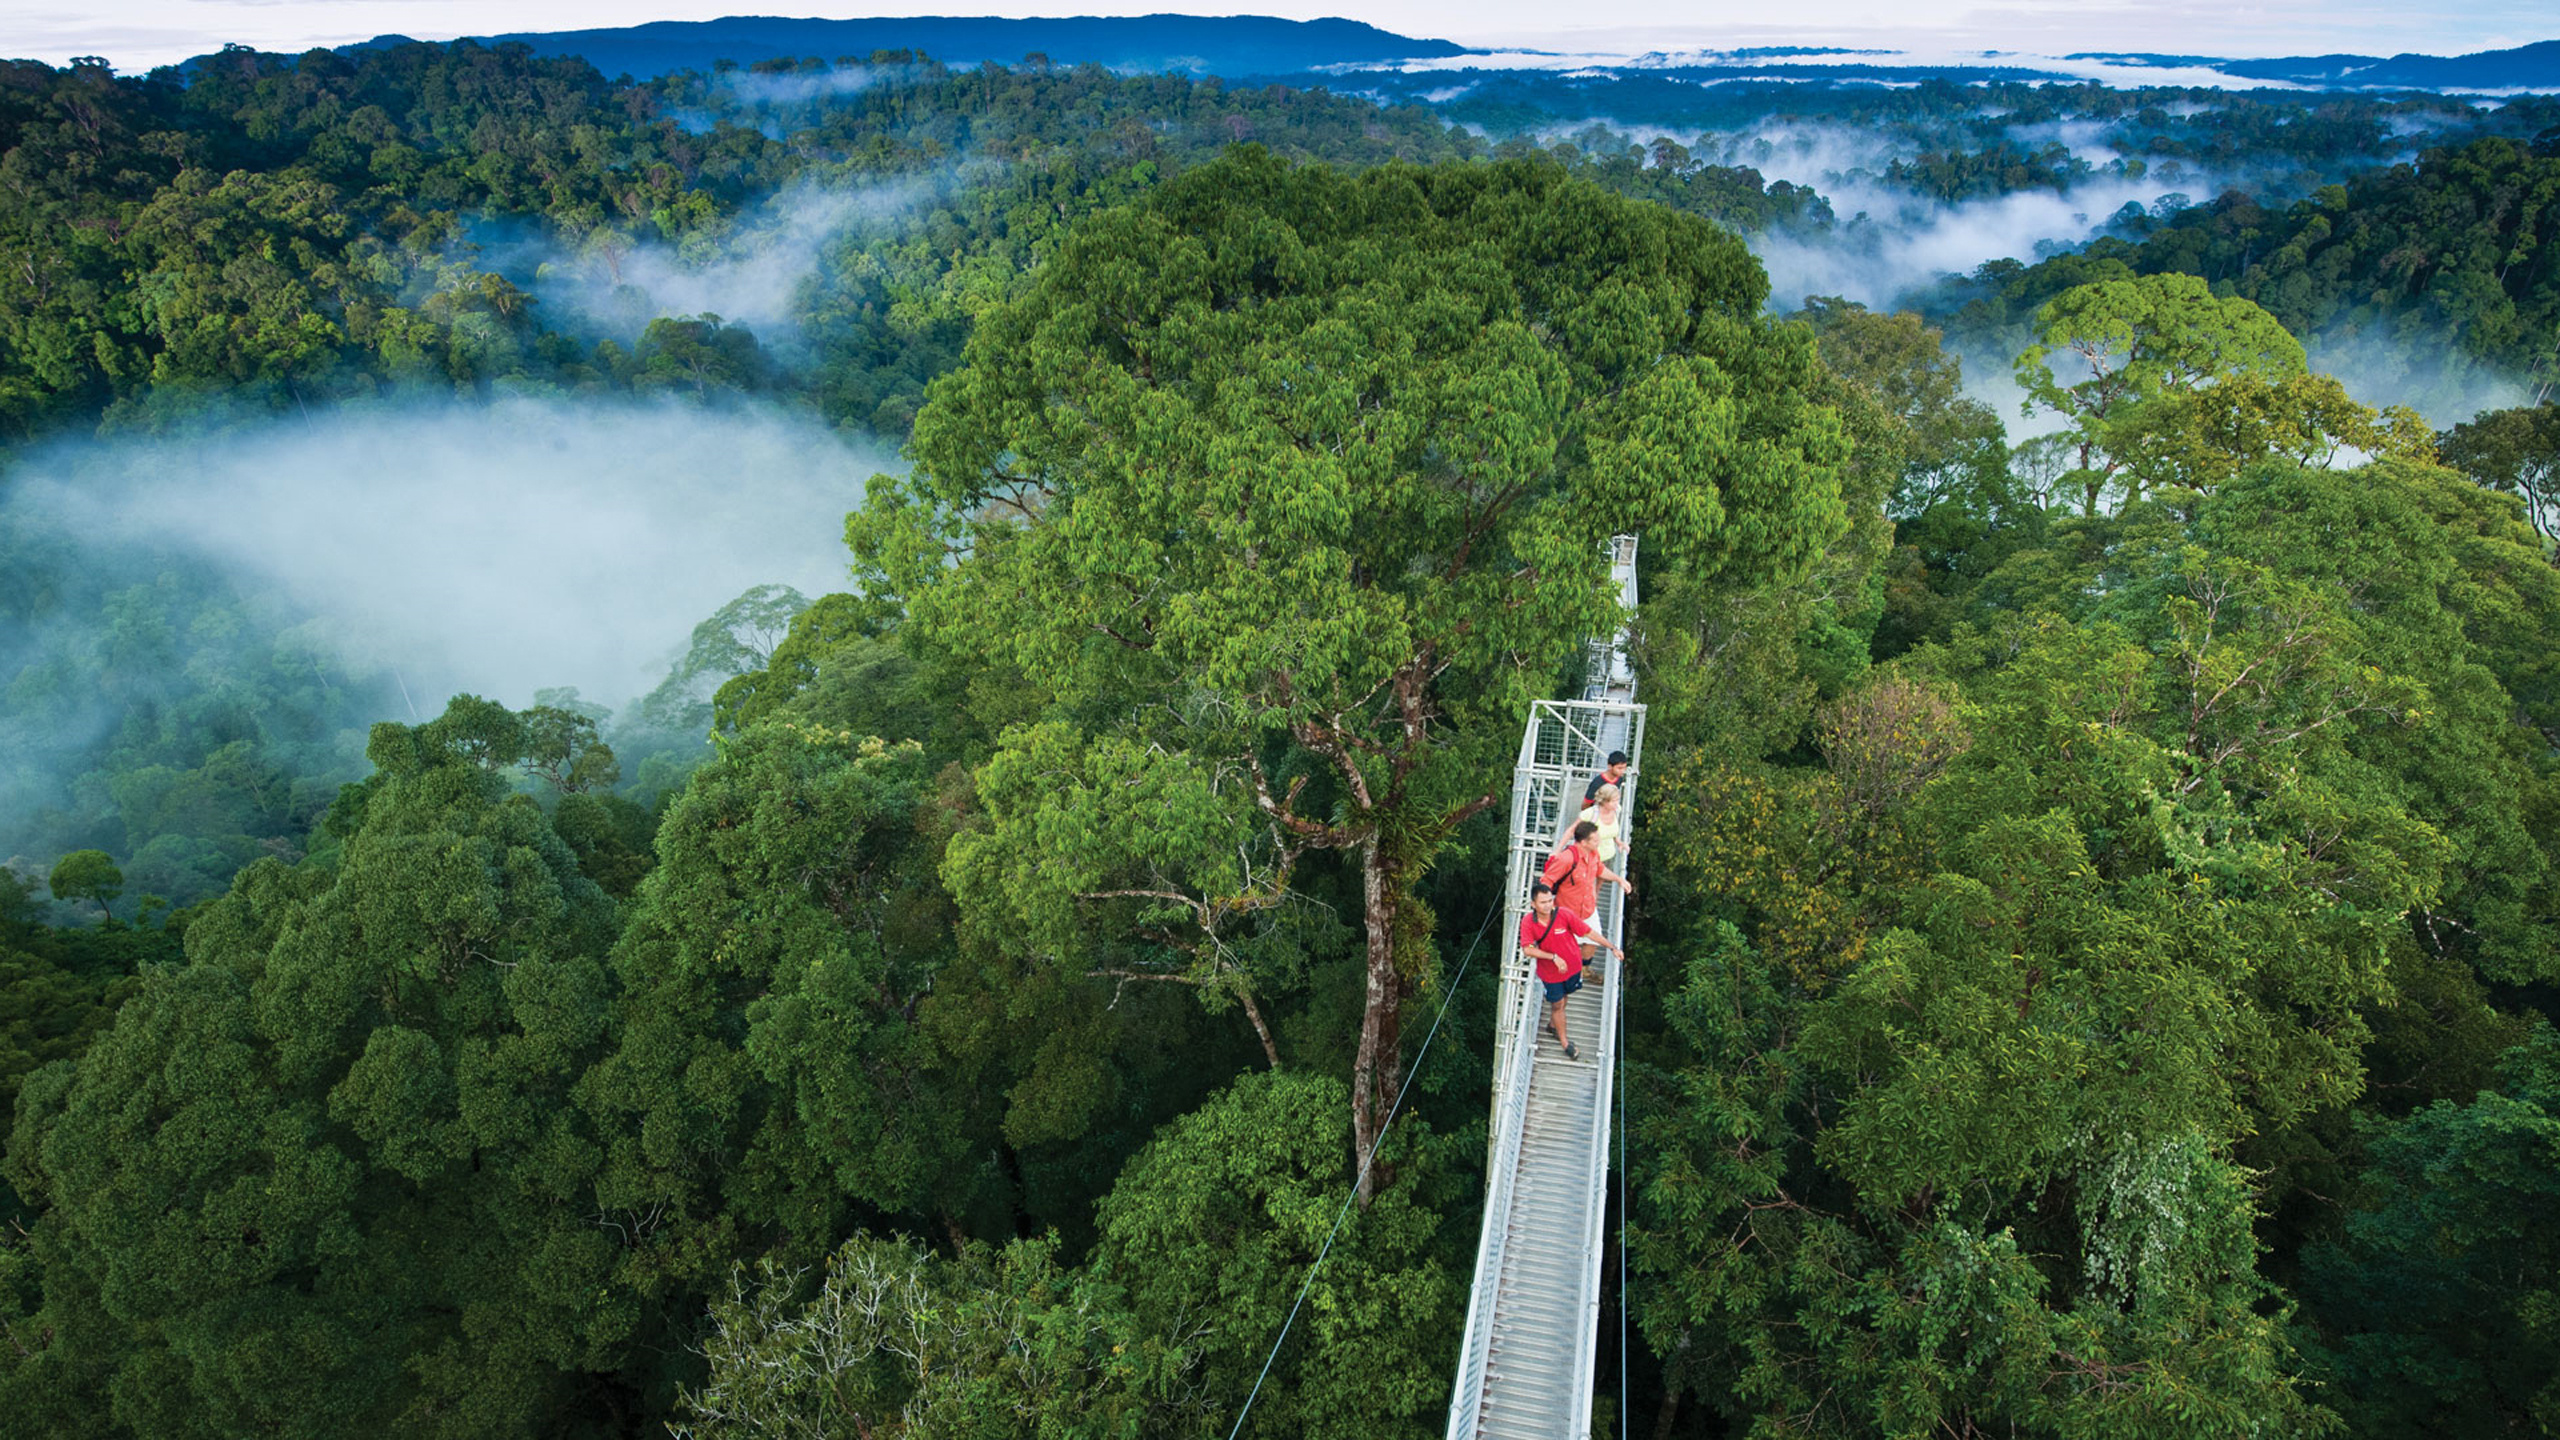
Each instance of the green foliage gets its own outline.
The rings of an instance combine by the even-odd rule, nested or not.
[[[1597,121],[1543,147],[1544,156],[1613,192],[1700,216],[1745,233],[1774,229],[1822,229],[1835,220],[1831,205],[1812,187],[1781,180],[1767,182],[1755,168],[1708,163],[1674,138],[1659,136],[1646,145]],[[1518,158],[1530,148],[1517,137],[1495,148],[1497,158]]]
[[[1881,314],[1839,299],[1814,298],[1800,315],[1814,330],[1825,367],[1838,380],[1856,444],[1847,490],[1854,524],[1823,568],[1804,631],[1808,639],[1827,630],[1833,651],[1852,640],[1854,657],[1889,657],[1953,620],[1944,597],[1964,590],[2040,526],[2043,516],[2012,479],[2000,420],[1987,405],[1963,395],[1961,362],[1942,348],[1942,336],[1909,312]],[[1723,743],[1788,714],[1801,726],[1801,713],[1710,663],[1670,666],[1679,683],[1696,683],[1718,713],[1695,743]],[[1745,654],[1775,616],[1757,615],[1699,636],[1698,657]],[[1856,678],[1858,667],[1799,642],[1798,668],[1828,697]]]
[[[1964,395],[1961,362],[1942,348],[1943,336],[1912,312],[1878,313],[1842,299],[1815,297],[1798,316],[1813,328],[1825,368],[1882,413],[1878,433],[1862,439],[1860,463],[1886,466],[1893,478],[1881,507],[1898,521],[1917,519],[1944,505],[1955,511],[1997,515],[2018,503],[2007,491],[2004,442],[1998,418],[1987,405]]]
[[[1085,745],[1068,725],[1053,723],[1007,733],[1003,747],[975,777],[986,821],[955,836],[943,872],[952,895],[989,943],[1022,946],[1099,978],[1164,980],[1191,987],[1213,1013],[1233,1003],[1246,1013],[1274,1066],[1280,1054],[1256,996],[1301,983],[1308,961],[1340,954],[1344,927],[1290,889],[1298,853],[1257,821],[1251,788],[1188,755],[1165,755],[1124,737],[1104,737]]]
[[[805,1275],[767,1263],[732,1275],[726,1296],[713,1305],[707,1383],[686,1393],[683,1435],[834,1434],[849,1426],[872,1435],[1202,1435],[1222,1433],[1243,1404],[1319,1250],[1352,1194],[1344,1091],[1339,1081],[1303,1073],[1251,1074],[1160,1131],[1129,1163],[1101,1209],[1102,1241],[1088,1267],[1061,1266],[1055,1240],[963,1245],[944,1257],[902,1239],[861,1236],[830,1255],[813,1294]],[[1445,1372],[1464,1302],[1440,1208],[1455,1197],[1444,1143],[1417,1129],[1399,1134],[1393,1151],[1410,1180],[1348,1222],[1319,1271],[1280,1361],[1255,1400],[1248,1433],[1326,1437],[1433,1434],[1445,1410]]]
[[[62,424],[180,424],[217,400],[275,409],[433,388],[481,395],[507,388],[675,392],[699,399],[787,387],[812,397],[829,419],[903,434],[930,379],[955,363],[973,317],[1014,285],[1067,222],[1253,133],[1298,156],[1354,161],[1458,158],[1477,143],[1416,108],[1391,112],[1322,92],[1237,90],[1164,76],[1117,77],[1094,67],[954,72],[912,56],[850,66],[863,83],[812,88],[812,102],[774,107],[712,75],[615,86],[582,61],[464,42],[273,57],[235,48],[189,74],[119,79],[101,65],[11,64],[0,115],[0,253],[0,418],[22,437]],[[485,263],[479,245],[527,223],[560,272],[592,275],[611,291],[634,253],[659,246],[687,264],[711,263],[763,243],[755,203],[789,189],[850,195],[871,184],[921,199],[909,224],[833,242],[784,357],[718,316],[637,314],[606,334],[541,304],[535,267]],[[986,182],[938,197],[922,182],[966,155],[998,167]]]
[[[115,857],[128,888],[187,904],[220,892],[234,872],[264,855],[295,858],[338,784],[360,773],[362,726],[399,706],[391,675],[355,673],[304,617],[202,565],[156,555],[124,556],[49,536],[21,511],[0,516],[0,574],[0,621],[21,636],[0,717],[0,848],[37,857],[100,849]]]
[[[56,1065],[29,1079],[9,1152],[9,1180],[42,1212],[30,1240],[45,1275],[44,1347],[20,1356],[9,1374],[13,1409],[56,1387],[132,1432],[335,1434],[353,1422],[462,1435],[548,1432],[576,1393],[569,1377],[614,1355],[636,1320],[629,1298],[608,1288],[616,1251],[577,1203],[599,1151],[569,1094],[605,1037],[610,908],[532,803],[511,797],[489,766],[493,714],[464,702],[431,726],[377,726],[371,753],[383,773],[332,872],[258,864],[188,929],[189,965],[154,972],[75,1066]]]
[[[2330,879],[2261,846],[2244,874],[2174,878],[2166,852],[2181,848],[2176,761],[2090,702],[2146,690],[2134,650],[2068,628],[2032,638],[1986,685],[1975,741],[1944,774],[1884,803],[1928,807],[1937,872],[1838,881],[1833,921],[1863,931],[1824,974],[1786,982],[1728,929],[1696,958],[1671,1015],[1693,1057],[1647,1105],[1652,1219],[1635,1252],[1657,1278],[1644,1314],[1659,1347],[1697,1331],[1718,1363],[1687,1381],[1712,1398],[1727,1384],[1754,1433],[1906,1433],[1996,1426],[2040,1434],[2239,1433],[2306,1426],[2277,1330],[2260,1315],[2248,1193],[2229,1148],[2251,1130],[2345,1098],[2354,1064],[2352,1004],[2377,996],[2392,890],[2356,906],[2318,901]],[[1732,845],[1695,851],[1692,837],[1727,815],[1685,813],[1682,789],[1656,823],[1653,847],[1675,870],[1714,864]],[[2052,728],[2087,729],[2087,756],[2050,769],[2033,758]],[[1796,868],[1803,854],[1771,836],[1762,866]]]
[[[1094,751],[1090,794],[1154,746],[1204,790],[1182,801],[1184,833],[1132,830],[1091,809],[1052,833],[1033,823],[1043,855],[1098,840],[1125,858],[1071,860],[1072,873],[1173,870],[1156,899],[1204,918],[1188,943],[1218,944],[1217,914],[1281,887],[1304,852],[1350,852],[1360,864],[1368,989],[1353,1092],[1362,1144],[1372,1143],[1397,1069],[1397,1015],[1405,987],[1429,973],[1410,890],[1456,825],[1495,799],[1480,788],[1525,703],[1612,607],[1599,543],[1611,526],[1641,526],[1670,563],[1728,585],[1802,569],[1843,522],[1833,470],[1846,451],[1804,337],[1757,318],[1766,283],[1738,242],[1702,223],[1628,204],[1545,165],[1335,173],[1246,150],[1077,229],[1020,300],[988,312],[918,423],[913,476],[881,479],[847,531],[871,595],[903,604],[925,645],[992,657],[1038,680],[1075,730],[1010,730],[1007,750]],[[1103,882],[1071,897],[1100,902],[1136,887]],[[1243,872],[1201,867],[1243,844]]]
[[[58,861],[48,877],[48,889],[56,899],[71,902],[88,901],[97,905],[102,915],[112,918],[111,905],[123,892],[124,875],[104,851],[91,849],[71,852]]]
[[[891,738],[934,742],[937,753],[949,753],[948,736],[970,730],[963,717],[936,714],[910,657],[881,637],[885,627],[880,609],[851,594],[822,595],[790,619],[788,631],[761,661],[723,681],[712,702],[714,728],[727,732],[770,719],[791,718]]]
[[[686,650],[661,684],[637,705],[639,723],[656,729],[702,733],[709,729],[715,694],[730,680],[765,670],[799,614],[810,606],[808,599],[787,585],[761,584],[752,587],[695,626]]]
[[[1546,132],[1540,78],[1486,81],[1451,111],[1087,67],[947,68],[908,54],[611,84],[582,63],[465,43],[279,57],[227,50],[184,75],[0,67],[0,426],[22,441],[117,426],[208,432],[273,411],[527,390],[785,406],[915,443],[849,526],[863,594],[750,590],[699,626],[663,688],[621,720],[563,690],[398,726],[400,677],[351,667],[304,617],[174,554],[101,565],[121,536],[67,536],[0,508],[1,816],[0,967],[0,1415],[43,1435],[1216,1434],[1233,1422],[1345,1202],[1357,1198],[1252,1411],[1257,1434],[1373,1436],[1437,1430],[1474,1232],[1479,997],[1460,994],[1414,1100],[1435,1121],[1386,1130],[1406,1002],[1443,986],[1440,914],[1474,916],[1500,858],[1491,815],[1520,714],[1613,614],[1597,540],[1643,534],[1648,967],[1632,992],[1636,1303],[1663,1374],[1662,1430],[1767,1434],[2269,1434],[2550,1428],[2552,1039],[2532,1022],[2560,965],[2560,578],[2549,553],[2548,405],[2491,413],[2426,440],[2310,369],[2292,334],[2550,379],[2552,155],[2487,133],[2549,124],[2549,103],[2139,95],[2060,85],[1867,91],[1837,104],[1901,142],[1881,184],[1946,199],[2069,186],[2089,167],[2013,130],[2089,119],[2148,180],[2284,154],[2329,186],[2281,212],[2241,197],[2125,215],[2087,252],[1990,266],[1930,300],[1961,348],[2030,349],[2020,377],[2071,429],[2013,454],[1929,320],[1819,298],[1782,323],[1733,227],[1869,235],[1810,190],[1608,128],[1488,143],[1448,118]],[[661,313],[636,278],[767,262],[785,245],[816,259],[774,321]],[[107,925],[43,925],[27,879],[50,867],[55,897],[138,907]],[[1795,103],[1665,80],[1664,114]],[[2385,170],[2410,126],[2459,142]]]
[[[1179,1433],[1175,1421],[1197,1408],[1165,1397],[1188,1397],[1193,1355],[1163,1349],[1137,1332],[1114,1290],[1056,1263],[1054,1242],[1013,1241],[1001,1250],[973,1243],[946,1261],[904,1240],[863,1236],[830,1255],[815,1294],[801,1298],[802,1278],[765,1263],[750,1288],[742,1273],[711,1313],[716,1330],[704,1347],[711,1378],[684,1398],[687,1420],[672,1427],[679,1437],[870,1435],[904,1437],[999,1435],[1069,1437]]]
[[[2438,436],[2436,443],[2443,462],[2487,488],[2518,497],[2528,519],[2555,555],[2555,564],[2560,564],[2560,404],[2546,404],[2484,412]]]
[[[1196,1355],[1199,1391],[1212,1417],[1239,1411],[1319,1250],[1351,1194],[1354,1180],[1346,1087],[1332,1077],[1291,1071],[1249,1075],[1165,1129],[1129,1163],[1100,1210],[1102,1237],[1094,1269],[1123,1289],[1131,1314],[1164,1352]],[[1453,1143],[1412,1125],[1395,1133],[1380,1162],[1404,1168],[1403,1179],[1345,1224],[1251,1413],[1249,1434],[1331,1437],[1426,1435],[1442,1429],[1456,1338],[1464,1323],[1467,1235],[1443,1220],[1473,1177],[1451,1167]]]
[[[2560,1200],[2560,1043],[2547,1023],[2504,1058],[2502,1082],[2465,1104],[2444,1100],[2378,1130],[2343,1236],[2312,1249],[2305,1288],[2323,1355],[2319,1369],[2356,1434],[2377,1437],[2551,1431],[2560,1423],[2560,1294],[2552,1286],[2560,1261],[2547,1217]]]
[[[2052,548],[2016,551],[1974,591],[1972,616],[1822,712],[1813,752],[1734,758],[1704,752],[1649,785],[1648,851],[1670,874],[1651,894],[1697,917],[1643,1127],[1636,1259],[1655,1275],[1644,1322],[1679,1385],[1757,1434],[2003,1429],[2054,1435],[2319,1429],[2258,1247],[2318,1231],[2309,1191],[2341,1183],[2335,1116],[2360,1097],[2368,1026],[2388,1026],[2395,1087],[2476,1065],[2506,1026],[2470,1021],[2483,982],[2549,975],[2557,919],[2541,896],[2555,855],[2545,646],[2560,594],[2511,507],[2433,467],[2383,461],[2352,474],[2261,464],[2205,496],[2054,525]]]
[[[2237,191],[2180,212],[2137,236],[2111,236],[2033,265],[1997,260],[1934,293],[1924,307],[1967,347],[2007,356],[2028,343],[2039,307],[2080,284],[2176,274],[2201,278],[2217,293],[2262,305],[2290,333],[2363,349],[2405,403],[2451,408],[2494,379],[2516,376],[2544,389],[2560,374],[2560,252],[2546,242],[2560,189],[2560,154],[2504,137],[2427,150],[2415,164],[2369,168],[2280,209]]]
[[[2016,359],[2016,377],[2029,398],[2024,414],[2045,408],[2064,416],[2075,463],[2058,481],[2080,493],[2084,513],[2095,514],[2102,497],[2130,501],[2164,487],[2208,488],[2258,459],[2279,455],[2304,463],[2325,462],[2343,446],[2422,459],[2431,448],[2413,412],[2398,410],[2379,415],[2351,400],[2334,379],[2309,373],[2301,345],[2268,312],[2248,300],[2219,296],[2195,276],[2163,274],[2080,285],[2049,301],[2037,314],[2038,339]],[[2056,375],[2055,355],[2071,356],[2070,382]]]
[[[2036,314],[2040,338],[2017,358],[2017,379],[2033,401],[2066,415],[2091,449],[2125,450],[2123,442],[2110,443],[2124,424],[2119,412],[2137,409],[2168,394],[2240,377],[2282,378],[2305,369],[2302,347],[2268,312],[2250,302],[2220,298],[2191,276],[2165,276],[2078,286],[2049,302]],[[2058,381],[2049,357],[2058,351],[2070,352],[2089,373],[2075,382]]]
[[[2049,141],[2032,149],[2005,138],[1980,150],[1926,151],[1908,160],[1897,157],[1886,168],[1884,178],[1948,205],[1976,197],[2048,189],[2060,194],[2089,179],[2098,168],[2058,141]],[[2118,160],[2111,168],[2119,175],[2140,176],[2143,162]]]
[[[16,1096],[26,1077],[54,1061],[75,1059],[111,1024],[118,1008],[138,989],[137,965],[175,957],[175,936],[168,932],[117,927],[88,927],[54,932],[32,923],[32,906],[25,917],[0,913],[0,1116],[13,1115]],[[24,1223],[15,1191],[0,1179],[0,1222]],[[17,882],[0,871],[0,906],[4,906]]]
[[[916,749],[783,723],[746,731],[696,773],[659,828],[657,866],[642,884],[614,955],[623,1043],[585,1079],[582,1097],[609,1131],[596,1203],[626,1229],[634,1276],[709,1290],[738,1258],[743,1231],[800,1264],[815,1260],[846,1228],[855,1203],[892,1213],[966,1201],[968,1132],[933,1079],[934,1050],[915,1018],[944,958],[941,907],[927,889],[931,859],[909,849],[923,775]]]

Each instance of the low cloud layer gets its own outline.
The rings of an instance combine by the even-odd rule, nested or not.
[[[841,521],[888,455],[849,443],[813,421],[778,412],[515,401],[394,414],[349,412],[192,445],[137,441],[70,446],[23,461],[1,502],[12,518],[104,546],[97,563],[144,565],[152,553],[200,556],[292,607],[318,616],[354,666],[393,669],[425,715],[458,688],[522,706],[540,687],[576,685],[586,697],[618,705],[654,686],[697,622],[753,584],[778,581],[813,595],[845,587]]]
[[[2166,193],[2160,185],[2120,180],[2094,180],[2064,192],[2022,191],[1949,206],[1916,201],[1903,194],[1841,186],[1826,192],[1847,223],[1828,235],[1768,232],[1748,238],[1770,274],[1773,298],[1790,309],[1808,295],[1838,295],[1874,306],[1888,306],[1907,293],[1951,274],[1969,273],[1988,260],[2008,258],[2031,262],[2055,249],[2093,239],[2113,214],[2129,203],[2150,207]]]
[[[1774,301],[1790,309],[1808,295],[1836,295],[1882,307],[1947,275],[1969,273],[1989,259],[2030,260],[2091,239],[2128,203],[2146,208],[2210,197],[2230,182],[2183,166],[2136,178],[2103,168],[2060,191],[2037,189],[1942,203],[1880,181],[1888,166],[1914,148],[1888,136],[1825,125],[1790,124],[1694,137],[1693,152],[1717,164],[1752,166],[1770,181],[1785,180],[1823,193],[1841,223],[1828,233],[1773,230],[1748,238],[1770,274]],[[2009,139],[2028,150],[2059,140],[2078,158],[2100,168],[2119,157],[2102,142],[2103,125],[2071,120],[2010,128]],[[2281,191],[2281,178],[2260,175],[2252,184]]]
[[[542,302],[546,324],[631,340],[655,317],[709,314],[752,328],[761,339],[788,344],[796,338],[804,290],[815,277],[830,245],[899,222],[952,178],[852,187],[793,185],[741,213],[726,244],[708,253],[686,254],[665,243],[610,244],[566,254],[547,238],[482,236],[479,264],[508,276]]]

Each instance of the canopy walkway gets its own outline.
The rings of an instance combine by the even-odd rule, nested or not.
[[[1621,624],[1614,635],[1590,642],[1583,698],[1534,704],[1520,749],[1513,784],[1487,1189],[1474,1281],[1449,1414],[1448,1437],[1585,1437],[1589,1434],[1596,1368],[1606,1185],[1623,964],[1605,963],[1568,1002],[1567,1025],[1583,1058],[1568,1061],[1544,1024],[1544,998],[1517,940],[1530,886],[1581,808],[1584,787],[1613,751],[1624,751],[1633,763],[1622,787],[1621,842],[1629,837],[1645,726]],[[1612,570],[1624,609],[1636,606],[1635,536],[1610,541]],[[1602,884],[1596,921],[1613,940],[1623,943],[1624,896],[1615,884]]]

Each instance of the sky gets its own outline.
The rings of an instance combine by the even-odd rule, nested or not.
[[[2055,54],[2091,50],[2134,50],[2229,57],[2340,52],[2460,54],[2560,37],[2560,9],[2550,0],[2035,0],[1793,0],[1778,23],[1764,0],[1698,0],[1673,8],[1652,0],[1579,0],[1564,28],[1553,0],[1321,0],[1228,6],[1180,4],[1180,0],[1068,0],[1058,5],[974,4],[964,0],[916,0],[875,6],[810,0],[414,0],[0,0],[0,54],[58,64],[76,55],[99,55],[126,72],[174,62],[233,42],[288,52],[396,33],[427,40],[506,32],[594,28],[755,12],[845,18],[926,13],[1032,15],[1253,13],[1305,20],[1339,14],[1404,34],[1488,47],[1518,47],[1604,55],[1789,43],[1876,46],[1932,52],[1999,49]]]

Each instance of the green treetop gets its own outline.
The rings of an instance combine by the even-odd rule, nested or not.
[[[71,901],[87,900],[96,903],[102,913],[112,918],[109,906],[122,894],[124,875],[106,852],[85,848],[63,856],[50,873],[47,887],[56,899]]]
[[[1120,864],[1017,868],[1073,890],[1033,946],[1054,952],[1064,927],[1143,923],[1096,907],[1158,905],[1208,927],[1310,850],[1355,860],[1366,941],[1365,1001],[1351,1097],[1361,1148],[1374,1144],[1397,1081],[1400,1000],[1429,970],[1429,920],[1412,887],[1459,822],[1489,806],[1520,716],[1582,639],[1615,621],[1600,541],[1636,529],[1659,562],[1708,577],[1759,578],[1804,565],[1844,524],[1835,471],[1846,449],[1835,414],[1806,397],[1818,371],[1808,337],[1760,319],[1766,280],[1738,241],[1702,221],[1631,203],[1537,163],[1344,175],[1243,149],[1080,227],[1022,296],[983,317],[961,370],[937,383],[918,422],[911,477],[879,479],[848,535],[869,588],[906,604],[919,643],[977,654],[1035,679],[1075,735],[1122,731],[1126,765],[1178,753],[1216,794],[1230,867],[1180,884],[1151,883],[1150,832],[1107,824],[1108,777],[1074,782],[1095,801],[1022,827],[990,811],[1004,845],[1118,848]],[[972,892],[966,835],[951,859],[963,908],[994,909],[999,897]],[[1005,743],[1056,746],[1045,726]],[[1165,843],[1196,852],[1201,836],[1174,832]]]
[[[2016,360],[2016,377],[2029,396],[2023,413],[2046,409],[2062,415],[2072,464],[2063,482],[2077,486],[2088,514],[2111,494],[2128,501],[2167,484],[2203,488],[2228,478],[2250,461],[2274,455],[2323,464],[2344,447],[2417,458],[2432,451],[2421,422],[2405,409],[2376,412],[2351,399],[2335,379],[2310,372],[2302,346],[2271,314],[2250,300],[2215,295],[2204,280],[2190,275],[2164,274],[2094,282],[2063,292],[2037,312],[2037,339]]]
[[[521,755],[492,745],[514,716],[465,696],[436,722],[377,726],[368,751],[379,772],[333,816],[348,834],[334,867],[254,864],[187,928],[189,965],[155,968],[87,1053],[27,1078],[8,1154],[8,1182],[41,1211],[27,1241],[45,1276],[45,1309],[17,1332],[32,1337],[0,1374],[0,1408],[43,1434],[327,1436],[359,1431],[491,1436],[563,1432],[582,1370],[605,1367],[639,1321],[629,1294],[610,1285],[623,1250],[586,1196],[600,1155],[570,1091],[605,1041],[612,908],[530,799],[512,795],[498,770]]]
[[[2528,519],[2547,545],[2560,546],[2560,404],[2549,403],[2483,412],[2436,438],[2445,462],[2489,489],[2518,496]],[[2553,563],[2560,566],[2560,549],[2553,549]]]

